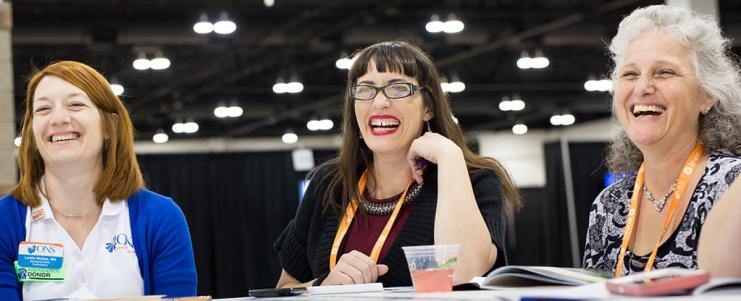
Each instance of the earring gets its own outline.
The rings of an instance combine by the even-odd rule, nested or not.
[[[425,121],[427,129],[427,132],[432,132],[431,127],[429,121]]]
[[[103,149],[107,151],[109,149],[111,141],[109,140],[111,139],[105,139],[104,138]]]
[[[706,108],[702,111],[703,116],[704,115],[707,115],[711,109],[713,107],[708,107]]]

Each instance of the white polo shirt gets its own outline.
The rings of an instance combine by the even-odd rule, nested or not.
[[[41,195],[41,205],[35,208],[28,208],[26,220],[26,241],[63,244],[64,250],[63,264],[66,268],[65,280],[61,282],[25,282],[23,286],[23,300],[35,300],[67,297],[72,298],[89,298],[139,296],[144,294],[143,283],[136,254],[134,250],[127,201],[113,203],[106,199],[97,222],[85,241],[82,250],[78,247],[66,231],[56,221],[47,199]]]

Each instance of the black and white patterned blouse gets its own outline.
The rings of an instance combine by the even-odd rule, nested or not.
[[[697,249],[701,228],[713,204],[721,197],[741,171],[741,157],[724,150],[711,151],[704,173],[696,187],[680,224],[665,243],[658,248],[654,269],[670,267],[697,268]],[[615,272],[623,236],[624,229],[636,178],[635,173],[608,187],[599,194],[591,207],[583,263],[583,268],[610,271]],[[643,271],[650,254],[640,256],[627,249],[622,270],[623,275]]]

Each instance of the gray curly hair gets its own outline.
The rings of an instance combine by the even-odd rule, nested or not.
[[[690,50],[700,88],[717,100],[709,112],[699,116],[699,137],[706,151],[726,149],[737,155],[741,154],[741,83],[737,59],[730,51],[730,40],[723,36],[716,20],[712,17],[698,14],[687,9],[662,5],[655,5],[637,9],[620,22],[618,30],[609,47],[614,64],[611,76],[614,86],[628,45],[644,32],[659,30]],[[639,149],[629,140],[623,129],[608,146],[607,165],[612,172],[631,172],[636,170],[644,159]],[[615,100],[613,91],[612,111],[613,119],[616,120]]]

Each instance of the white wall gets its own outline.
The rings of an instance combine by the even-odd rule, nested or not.
[[[268,138],[220,138],[198,139],[185,139],[171,140],[166,143],[158,144],[150,141],[146,142],[136,142],[134,147],[137,154],[162,153],[197,153],[220,152],[259,151],[291,150],[299,148],[322,149],[335,149],[339,148],[340,142],[339,135],[299,137],[298,143],[292,144],[286,144],[281,141],[280,137]]]
[[[489,132],[478,132],[470,135],[477,138],[479,143],[479,150],[481,155],[493,157],[500,161],[509,171],[518,187],[524,188],[533,187],[544,187],[546,183],[545,170],[544,144],[550,142],[566,139],[572,142],[607,142],[618,132],[609,118],[601,120],[581,123],[569,127],[550,130],[531,130],[523,135],[515,135],[511,131]]]
[[[544,187],[546,182],[545,169],[544,144],[549,142],[558,141],[562,138],[572,142],[606,142],[617,132],[609,118],[590,122],[578,123],[569,127],[547,130],[531,130],[524,135],[514,135],[511,131],[487,132],[472,132],[468,136],[478,140],[480,154],[496,158],[508,169],[517,185],[522,188],[535,187]],[[134,147],[138,154],[159,153],[195,153],[218,152],[261,151],[290,150],[299,148],[320,149],[339,149],[340,141],[339,135],[328,135],[325,136],[299,137],[299,142],[295,144],[284,144],[279,137],[271,138],[212,138],[208,139],[172,140],[163,144],[156,144],[152,142],[137,142]]]

